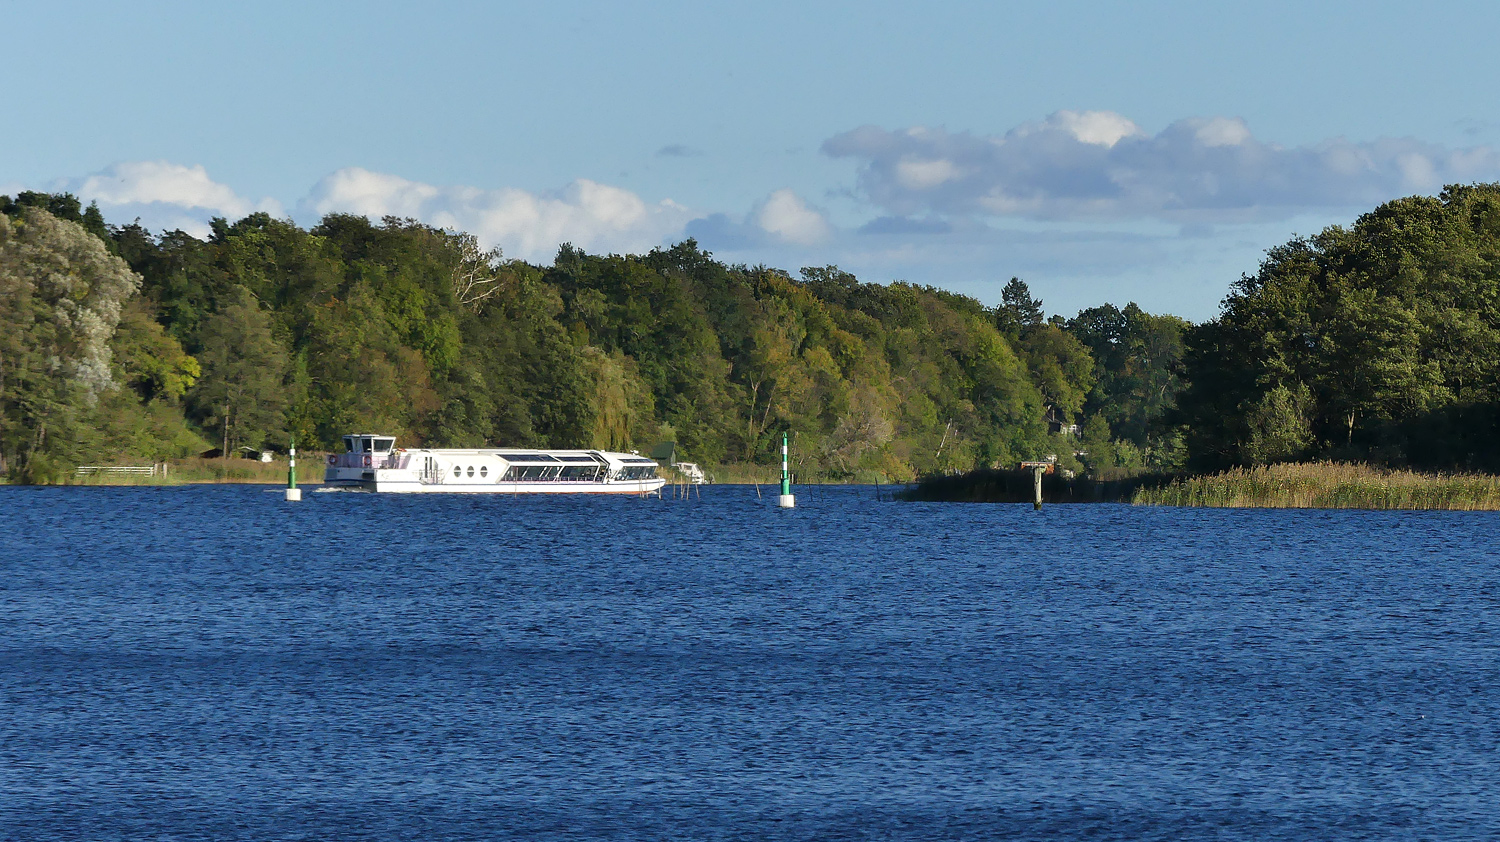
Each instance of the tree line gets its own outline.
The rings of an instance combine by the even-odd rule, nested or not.
[[[1056,454],[1073,463],[1078,449],[1099,466],[1179,459],[1177,437],[1158,423],[1176,383],[1185,321],[1109,305],[1049,321],[1023,281],[1012,279],[998,308],[940,289],[903,283],[870,284],[832,266],[788,271],[720,263],[690,240],[643,255],[590,255],[565,244],[550,265],[532,265],[480,247],[473,237],[402,219],[329,214],[310,230],[264,214],[214,222],[208,238],[111,224],[70,195],[27,193],[0,201],[0,281],[7,298],[0,355],[0,447],[13,480],[53,482],[81,461],[168,457],[290,444],[331,448],[352,429],[390,432],[407,444],[643,448],[665,440],[703,464],[770,462],[779,432],[790,430],[805,471],[833,479],[896,479]],[[59,327],[76,323],[77,310],[90,314],[93,345],[69,339]],[[1065,430],[1081,424],[1088,449]]]
[[[1311,459],[1354,461],[1422,469],[1500,471],[1500,294],[1500,184],[1450,185],[1437,197],[1413,196],[1385,203],[1347,226],[1332,226],[1314,236],[1296,238],[1271,250],[1257,272],[1234,283],[1219,317],[1194,329],[1183,362],[1188,383],[1168,421],[1183,432],[1192,467],[1200,470]]]
[[[834,266],[784,270],[722,263],[690,240],[643,255],[591,255],[564,244],[550,266],[509,259],[467,235],[403,219],[330,214],[310,229],[263,214],[213,222],[207,238],[111,223],[69,194],[0,196],[0,457],[12,482],[59,482],[79,463],[162,458],[266,447],[334,448],[342,434],[357,430],[397,434],[405,445],[646,448],[673,440],[686,457],[710,465],[771,463],[780,431],[789,429],[804,471],[831,479],[899,480],[1052,456],[1076,471],[1199,469],[1323,457],[1442,467],[1494,467],[1499,307],[1500,186],[1478,185],[1387,203],[1356,221],[1273,249],[1257,272],[1235,283],[1218,317],[1202,324],[1110,303],[1050,319],[1023,280],[1011,279],[996,306],[927,285],[866,283]]]

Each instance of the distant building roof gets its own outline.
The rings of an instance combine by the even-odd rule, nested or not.
[[[651,459],[671,465],[676,464],[675,454],[676,442],[661,442],[654,446],[650,454]]]

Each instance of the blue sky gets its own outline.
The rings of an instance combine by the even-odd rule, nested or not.
[[[1266,249],[1404,194],[1435,192],[1443,183],[1500,180],[1500,116],[1494,103],[1500,7],[1486,3],[1112,3],[527,3],[103,4],[0,1],[0,35],[7,51],[0,190],[67,189],[98,202],[110,220],[201,231],[207,218],[267,210],[309,224],[327,210],[397,214],[470,231],[514,256],[547,262],[562,240],[596,251],[638,251],[693,235],[723,260],[788,268],[835,263],[871,281],[902,279],[954,289],[994,303],[1005,280],[1019,274],[1055,313],[1112,300],[1205,320],[1240,273],[1252,272]]]

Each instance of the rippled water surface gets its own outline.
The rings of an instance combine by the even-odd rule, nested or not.
[[[288,505],[277,490],[246,487],[0,489],[0,835],[8,839],[1450,839],[1500,837],[1500,592],[1496,514],[1222,511],[1086,506],[943,505],[878,502],[870,488],[802,488],[796,511],[778,511],[750,487],[709,487],[695,500],[408,497],[316,492]]]

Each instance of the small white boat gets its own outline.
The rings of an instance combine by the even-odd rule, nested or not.
[[[705,473],[697,463],[685,462],[677,462],[672,467],[682,475],[688,484],[697,485],[706,484],[707,480]]]
[[[657,462],[637,455],[594,450],[470,449],[397,449],[395,437],[373,434],[344,435],[345,453],[328,455],[324,486],[355,488],[379,492],[410,493],[492,493],[505,494],[570,493],[647,494],[659,491],[666,481],[657,475]]]

